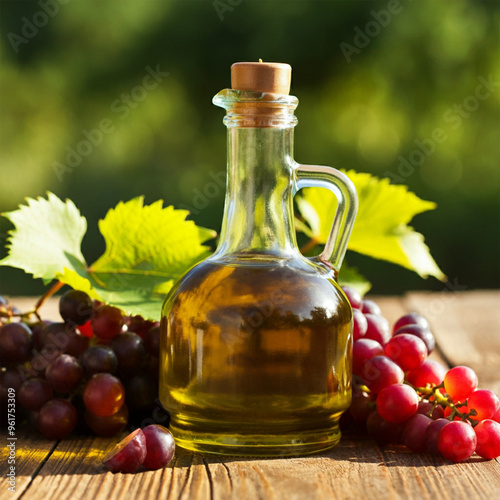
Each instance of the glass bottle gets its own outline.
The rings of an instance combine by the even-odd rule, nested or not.
[[[338,420],[351,401],[352,310],[336,281],[357,210],[357,199],[354,187],[346,176],[333,168],[298,164],[293,159],[293,129],[297,122],[294,112],[298,99],[286,94],[275,78],[269,87],[282,93],[227,89],[217,94],[212,102],[228,110],[224,122],[228,129],[228,173],[224,215],[219,245],[214,254],[188,271],[171,290],[163,305],[160,365],[160,401],[171,414],[171,429],[178,445],[196,451],[245,456],[288,456],[314,453],[333,447],[340,438]],[[293,196],[300,188],[316,186],[332,189],[339,201],[330,236],[321,255],[314,258],[305,258],[297,248],[293,218]],[[252,69],[257,63],[247,63],[256,82],[245,87],[268,88],[259,76],[262,66]],[[277,65],[277,77],[282,77],[281,65]]]

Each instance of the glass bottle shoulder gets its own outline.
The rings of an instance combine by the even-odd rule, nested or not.
[[[248,258],[248,256],[233,263],[226,263],[210,258],[196,265],[176,284],[167,297],[163,310],[164,317],[171,313],[195,315],[202,311],[209,316],[224,314],[224,310],[230,309],[234,312],[239,310],[243,314],[250,314],[254,311],[265,310],[268,314],[293,315],[302,320],[323,316],[326,320],[336,316],[343,324],[351,321],[351,310],[347,300],[336,282],[332,271],[303,257],[287,259]]]

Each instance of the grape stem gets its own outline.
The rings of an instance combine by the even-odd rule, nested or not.
[[[318,245],[319,241],[315,238],[312,238],[300,248],[300,252],[303,254],[305,254],[316,247]]]
[[[48,298],[55,294],[58,290],[65,285],[60,281],[56,281],[39,299],[36,303],[34,308],[30,311],[17,313],[10,311],[8,315],[10,319],[10,317],[15,317],[28,318],[34,314],[40,322],[42,319],[39,313],[39,310]]]
[[[471,409],[468,414],[461,412],[458,408],[467,405],[464,403],[453,403],[449,398],[444,396],[440,391],[440,389],[444,388],[444,383],[439,384],[432,387],[428,386],[424,387],[415,387],[407,381],[404,383],[410,386],[419,393],[425,395],[421,398],[429,400],[434,397],[434,405],[440,404],[439,405],[448,407],[452,410],[450,414],[447,418],[452,421],[458,416],[462,421],[469,421],[473,427],[479,422],[470,418],[470,417],[477,414],[475,409]]]

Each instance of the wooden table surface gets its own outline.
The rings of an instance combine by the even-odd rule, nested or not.
[[[79,436],[56,442],[46,440],[27,426],[17,429],[16,460],[16,493],[8,491],[6,435],[0,435],[3,441],[0,462],[0,499],[7,499],[121,499],[305,499],[454,499],[500,499],[500,459],[486,461],[474,455],[465,463],[453,464],[434,454],[414,454],[402,446],[380,447],[366,438],[344,437],[336,448],[326,453],[309,457],[285,459],[237,459],[197,454],[178,449],[172,463],[162,470],[127,474],[104,473],[99,466],[101,460],[120,438],[100,438],[93,436]],[[439,293],[410,293],[402,297],[375,297],[386,317],[392,322],[405,312],[418,311],[429,319],[437,340],[438,350],[431,356],[451,366],[465,364],[473,368],[479,376],[480,387],[489,388],[500,394],[500,291],[456,292],[451,285]],[[53,299],[42,310],[42,316],[57,318],[57,304]]]

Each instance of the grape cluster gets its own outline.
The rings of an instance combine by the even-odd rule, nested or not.
[[[14,389],[16,396],[16,423],[26,419],[48,439],[61,439],[66,437],[76,428],[90,430],[100,436],[110,436],[120,433],[129,424],[138,424],[145,418],[162,411],[157,405],[160,328],[158,322],[146,321],[141,316],[127,317],[120,309],[94,301],[83,291],[69,290],[59,298],[59,309],[62,322],[29,321],[32,315],[21,313],[0,296],[0,401],[3,408],[6,404],[9,387]],[[168,416],[164,414],[161,421],[167,422]]]
[[[353,399],[350,407],[341,420],[344,430],[366,430],[367,434],[381,444],[403,444],[415,452],[438,452],[445,458],[454,462],[461,462],[468,459],[474,452],[481,457],[491,459],[500,456],[500,401],[495,393],[486,389],[477,389],[478,379],[473,369],[463,366],[458,366],[448,370],[444,365],[428,358],[435,347],[435,341],[426,318],[416,313],[407,314],[400,318],[391,329],[388,321],[383,317],[377,304],[370,300],[365,300],[353,289],[345,287],[344,291],[353,309]]]

